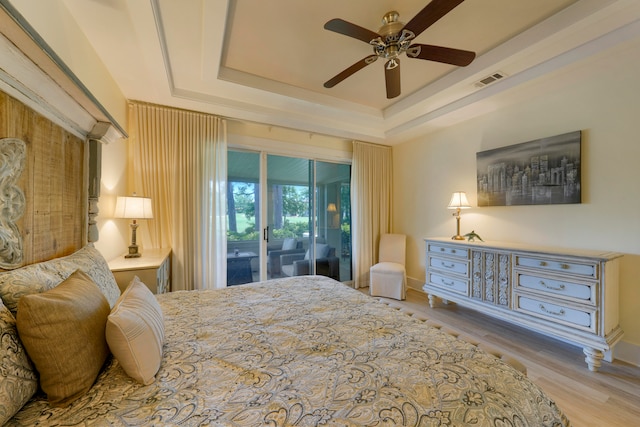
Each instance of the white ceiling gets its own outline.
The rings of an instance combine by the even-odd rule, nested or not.
[[[289,0],[62,0],[78,23],[127,98],[218,114],[229,117],[287,127],[346,138],[393,144],[482,112],[495,95],[599,53],[626,38],[625,27],[636,26],[640,16],[640,6],[638,0],[467,0],[417,37],[416,42],[476,51],[477,58],[466,68],[401,57],[402,95],[391,100],[386,99],[383,61],[377,61],[330,89],[323,88],[323,83],[347,67],[372,53],[371,47],[361,41],[323,29],[324,23],[333,18],[340,18],[374,31],[378,30],[383,15],[392,9],[400,12],[400,21],[407,22],[427,4],[429,0],[335,0],[311,1]],[[490,86],[478,89],[474,83],[498,70],[509,76]]]

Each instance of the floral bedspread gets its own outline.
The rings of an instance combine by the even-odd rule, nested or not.
[[[513,426],[521,427],[568,426],[569,422],[555,404],[535,385],[519,372],[493,356],[331,279],[318,275],[274,280],[213,291],[177,292],[158,296],[165,315],[166,338],[162,365],[153,384],[144,387],[128,377],[114,359],[110,360],[94,386],[87,394],[65,409],[50,407],[43,396],[36,396],[10,421],[8,425],[208,426]]]

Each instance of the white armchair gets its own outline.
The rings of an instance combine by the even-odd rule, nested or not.
[[[370,285],[369,287],[371,296],[379,296],[403,300],[406,298],[406,272],[405,268],[406,248],[406,236],[399,234],[383,234],[380,239],[379,248],[379,262],[370,268]]]

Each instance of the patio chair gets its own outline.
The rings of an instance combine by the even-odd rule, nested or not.
[[[267,267],[269,275],[272,278],[280,277],[281,273],[281,255],[302,254],[304,257],[305,250],[303,247],[303,242],[293,238],[285,238],[280,246],[272,248],[268,248],[267,259]]]
[[[329,246],[323,243],[316,243],[315,251],[316,261],[316,269],[315,274],[330,277],[339,281],[339,258],[335,256],[335,248]],[[282,274],[286,276],[298,276],[310,274],[310,255],[308,250],[303,254],[286,254],[281,256],[281,266]]]

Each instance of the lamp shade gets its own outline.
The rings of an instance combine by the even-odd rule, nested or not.
[[[454,192],[448,205],[448,209],[458,209],[456,208],[465,209],[471,207],[467,199],[465,192]]]
[[[335,203],[329,203],[327,209],[327,211],[333,213],[337,212],[337,208]]]
[[[114,218],[141,219],[152,219],[153,217],[152,207],[150,198],[130,196],[123,197],[117,197]]]

